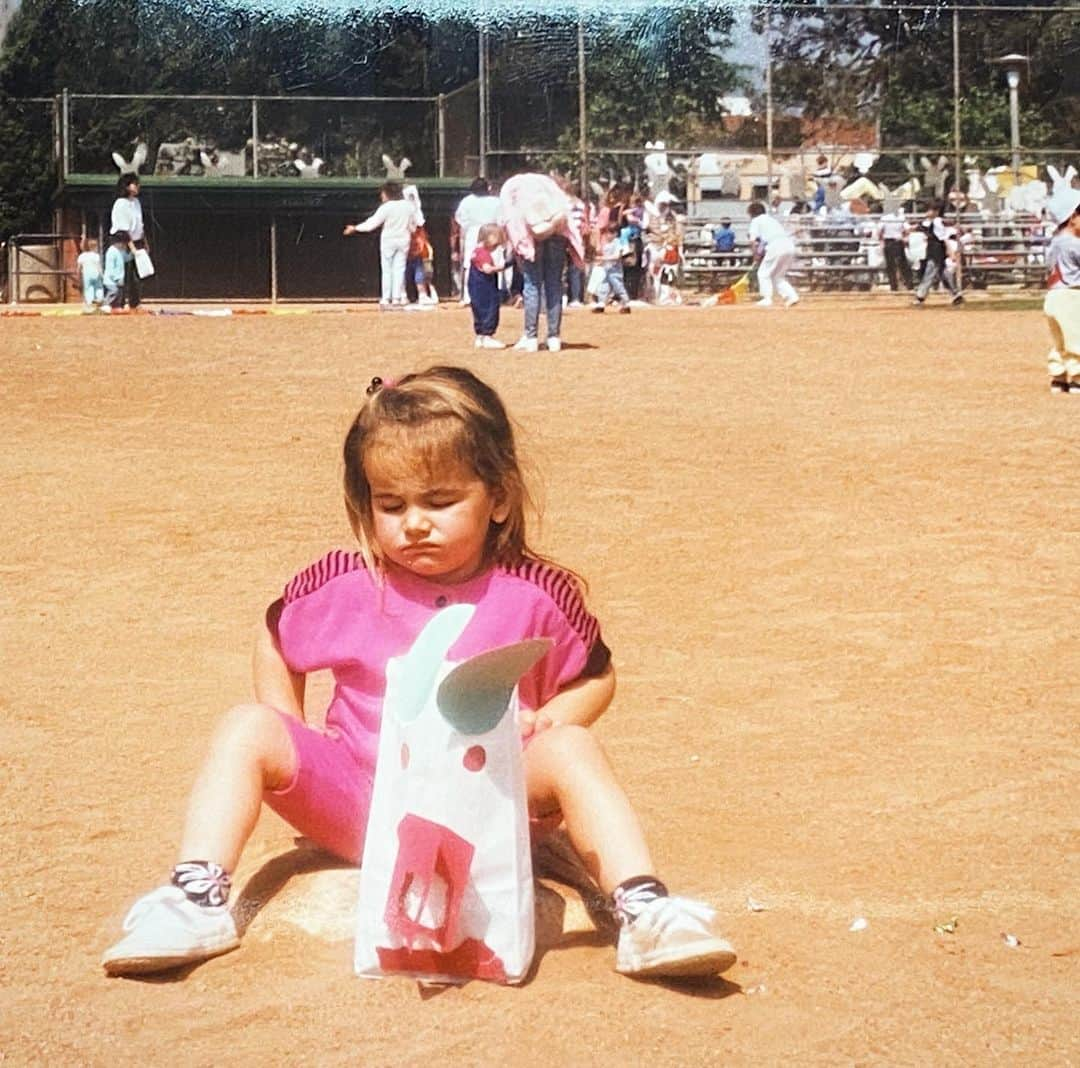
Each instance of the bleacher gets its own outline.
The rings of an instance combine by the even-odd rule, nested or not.
[[[806,214],[782,216],[782,222],[795,239],[798,257],[790,276],[798,287],[811,291],[871,291],[888,285],[881,245],[874,237],[880,217],[868,214],[826,218]],[[960,223],[967,236],[963,267],[965,288],[1039,289],[1045,283],[1045,251],[1048,240],[1039,217],[1028,214],[985,217],[977,212],[961,215]],[[711,220],[688,218],[684,226],[684,254],[681,283],[685,288],[715,291],[733,283],[753,265],[747,235],[748,219],[731,217],[736,234],[735,253],[718,253],[713,250]]]

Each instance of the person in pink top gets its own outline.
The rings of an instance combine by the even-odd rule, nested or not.
[[[124,923],[126,935],[102,957],[106,973],[117,975],[153,974],[236,949],[240,938],[228,905],[231,876],[264,802],[318,844],[353,863],[361,858],[373,781],[388,659],[405,654],[433,615],[450,603],[476,606],[472,619],[448,654],[454,661],[525,638],[548,638],[554,647],[518,682],[529,814],[538,822],[563,817],[572,843],[606,895],[619,922],[615,969],[636,976],[716,975],[735,962],[732,947],[715,932],[716,912],[700,902],[671,896],[659,880],[637,816],[589,726],[605,711],[614,693],[615,673],[597,621],[585,606],[576,577],[529,548],[525,522],[528,493],[521,474],[511,423],[497,393],[466,369],[438,366],[392,383],[374,379],[346,438],[344,452],[346,506],[359,551],[333,551],[296,575],[268,610],[255,653],[255,702],[235,707],[222,720],[191,793],[183,839],[170,882],[135,902]],[[335,683],[323,729],[306,724],[303,709],[306,677],[321,669],[331,671]]]
[[[540,311],[543,303],[547,317],[547,349],[554,352],[561,351],[563,271],[569,253],[572,263],[580,267],[584,262],[583,236],[573,222],[571,201],[553,178],[540,174],[528,173],[514,176],[503,184],[500,194],[506,233],[523,274],[524,334],[515,347],[519,351],[537,352]]]

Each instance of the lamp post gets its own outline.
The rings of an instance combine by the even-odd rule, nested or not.
[[[1014,184],[1019,184],[1020,160],[1019,112],[1018,92],[1022,71],[1029,62],[1029,57],[1018,53],[1012,53],[1001,57],[995,62],[1004,67],[1009,93],[1010,115],[1010,139],[1012,158],[1012,169]]]

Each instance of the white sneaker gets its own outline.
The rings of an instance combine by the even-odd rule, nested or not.
[[[759,299],[755,304],[756,307],[772,307],[774,302],[770,299]]]
[[[785,299],[784,303],[786,307],[792,307],[796,305],[800,302],[800,298],[797,296]]]
[[[235,922],[227,906],[207,907],[196,905],[177,886],[165,885],[140,898],[129,911],[123,923],[125,937],[106,951],[102,958],[102,965],[108,975],[137,975],[158,972],[201,961],[237,948],[240,942]]]
[[[547,349],[552,352],[557,352],[561,351],[562,345],[560,337],[548,337],[546,344]]]
[[[506,349],[505,343],[491,336],[477,336],[473,347],[487,349]]]
[[[565,306],[569,309],[580,309],[584,307],[583,302],[579,301],[571,301]]]
[[[534,353],[538,351],[539,346],[537,337],[522,337],[514,346],[515,350]]]
[[[635,919],[621,928],[618,939],[615,970],[620,973],[638,977],[684,977],[717,975],[735,964],[736,954],[730,943],[716,934],[712,926],[717,914],[711,907],[690,899],[675,897],[658,897],[645,906]]]

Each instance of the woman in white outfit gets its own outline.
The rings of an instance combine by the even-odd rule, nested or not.
[[[460,260],[462,275],[460,281],[461,304],[469,304],[467,281],[472,254],[479,243],[480,226],[500,223],[500,198],[491,193],[490,185],[486,178],[478,177],[470,184],[470,192],[459,204],[454,217],[461,234]]]
[[[381,292],[380,307],[406,304],[405,283],[405,267],[411,236],[417,225],[414,203],[403,198],[401,185],[388,181],[380,189],[381,205],[369,218],[360,223],[345,225],[343,232],[347,237],[356,233],[373,231],[381,227],[380,244],[381,270]]]
[[[772,307],[774,288],[788,308],[799,301],[799,295],[785,277],[795,258],[795,244],[791,237],[777,219],[767,214],[765,205],[759,202],[753,202],[747,207],[750,218],[749,236],[755,259],[759,260],[757,275],[761,299],[757,302],[759,306]]]

